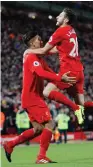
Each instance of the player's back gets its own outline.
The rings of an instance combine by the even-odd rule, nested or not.
[[[62,40],[61,44],[58,44],[57,47],[58,51],[59,49],[60,62],[61,60],[60,64],[63,66],[64,64],[64,66],[68,66],[70,70],[71,69],[72,69],[76,71],[80,71],[84,68],[83,67],[80,61],[80,56],[78,50],[78,44],[77,35],[73,27],[69,26],[67,26],[63,28],[60,27],[60,33],[62,33]]]
[[[23,82],[22,97],[22,105],[24,109],[25,107],[35,105],[39,103],[40,99],[40,97],[44,96],[42,94],[44,86],[44,82],[42,78],[40,78],[35,72],[35,68],[40,64],[38,64],[39,62],[42,63],[37,57],[36,55],[32,54],[27,54],[24,56],[23,63]]]
[[[49,41],[50,44],[55,45],[56,45],[57,49],[59,53],[60,67],[60,69],[65,68],[65,66],[69,67],[69,71],[70,70],[72,69],[76,71],[80,71],[84,68],[83,67],[80,61],[80,57],[78,51],[78,46],[77,35],[73,27],[69,25],[68,25],[64,27],[59,27],[51,37]]]
[[[78,48],[78,44],[77,37],[75,30],[70,26],[65,26],[67,27],[61,27],[57,30],[59,31],[61,40],[60,41],[57,45],[57,49],[58,49],[60,54],[63,54],[61,53],[65,54],[63,57],[65,56],[66,57],[74,58],[75,59],[79,58]]]

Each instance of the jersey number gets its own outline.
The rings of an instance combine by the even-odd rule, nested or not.
[[[78,55],[78,42],[76,37],[76,39],[72,38],[70,38],[70,43],[73,43],[74,45],[69,55],[73,57],[79,56]]]

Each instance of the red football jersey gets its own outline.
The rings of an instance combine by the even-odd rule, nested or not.
[[[23,63],[23,87],[21,99],[22,101],[22,107],[25,108],[36,105],[43,107],[46,107],[45,101],[44,103],[42,96],[43,98],[44,81],[44,79],[54,80],[59,81],[61,81],[61,79],[60,75],[56,75],[56,73],[55,73],[49,68],[47,64],[43,59],[38,57],[34,54],[24,54]]]
[[[25,108],[27,107],[36,105],[44,107],[42,105],[42,103],[45,107],[45,101],[44,103],[42,98],[39,98],[43,96],[42,94],[44,87],[44,83],[43,79],[34,73],[36,67],[37,69],[40,66],[43,61],[41,63],[40,61],[37,57],[36,55],[32,54],[26,54],[23,59],[23,84],[22,97],[21,95],[22,101],[22,107]]]
[[[75,30],[69,25],[64,27],[59,27],[50,38],[49,40],[49,44],[56,46],[58,50],[59,54],[60,68],[60,72],[62,69],[63,68],[68,68],[68,70],[80,71],[83,70],[83,67],[80,61],[80,57],[78,51],[78,45],[77,36]]]

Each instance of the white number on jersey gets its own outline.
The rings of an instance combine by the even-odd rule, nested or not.
[[[73,43],[74,45],[69,55],[73,57],[79,56],[78,55],[78,45],[77,36],[76,39],[72,38],[70,38],[70,43]]]

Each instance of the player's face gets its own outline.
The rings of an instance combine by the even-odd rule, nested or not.
[[[39,48],[43,47],[43,41],[42,41],[40,36],[38,35],[36,35],[33,40],[32,44],[35,48]]]
[[[59,14],[56,18],[57,22],[56,25],[59,26],[64,24],[66,18],[65,13],[66,12],[63,12]]]
[[[35,40],[35,44],[37,48],[42,47],[43,47],[43,42],[40,36],[38,35],[37,35]]]

